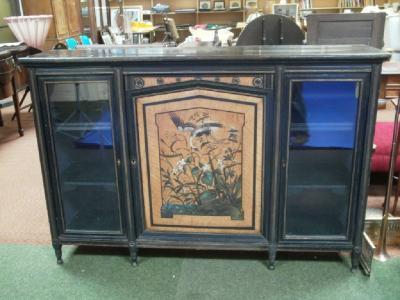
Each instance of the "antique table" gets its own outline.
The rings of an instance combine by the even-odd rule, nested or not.
[[[62,264],[61,249],[62,244],[85,244],[129,247],[132,261],[136,264],[138,248],[171,248],[249,250],[269,252],[269,267],[273,270],[277,251],[352,251],[352,269],[359,267],[369,173],[369,167],[382,61],[389,59],[389,53],[365,46],[253,46],[224,48],[122,48],[99,50],[54,51],[20,59],[29,68],[35,111],[36,126],[53,244],[58,262]]]
[[[393,98],[397,98],[400,91],[400,62],[391,61],[389,62],[385,62],[382,67],[381,77],[381,84],[379,97],[383,99]]]

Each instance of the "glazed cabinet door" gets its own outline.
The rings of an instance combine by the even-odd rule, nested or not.
[[[357,181],[359,177],[361,167],[360,162],[363,147],[367,101],[368,74],[341,74],[337,72],[321,78],[322,75],[286,74],[284,83],[287,88],[284,104],[284,114],[288,118],[283,118],[281,170],[280,215],[280,235],[281,241],[292,241],[300,243],[313,241],[344,242],[351,242],[355,208],[358,202]]]
[[[121,211],[121,204],[119,183],[120,161],[117,139],[117,131],[112,121],[116,118],[113,101],[113,76],[105,75],[98,76],[40,77],[40,93],[47,103],[48,110],[45,115],[48,129],[46,138],[51,155],[50,164],[52,168],[52,184],[57,214],[58,226],[62,234],[77,234],[120,235],[124,234],[123,217]]]

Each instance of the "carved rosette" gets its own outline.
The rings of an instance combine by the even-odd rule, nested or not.
[[[134,80],[134,89],[140,89],[144,88],[145,84],[145,80],[144,82],[143,78],[139,77],[136,77]]]
[[[264,88],[264,77],[262,76],[257,76],[256,78],[255,76],[252,82],[254,87],[259,88]]]

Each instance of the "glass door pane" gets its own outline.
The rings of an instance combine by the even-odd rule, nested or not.
[[[46,84],[49,101],[55,151],[61,200],[64,220],[63,219],[65,230],[110,231],[121,231],[119,203],[116,180],[116,169],[110,106],[110,87],[108,81],[77,82],[55,82]]]
[[[292,87],[288,160],[286,202],[285,235],[313,235],[346,235],[349,204],[352,182],[353,156],[355,142],[357,119],[359,82],[347,81],[294,81]]]

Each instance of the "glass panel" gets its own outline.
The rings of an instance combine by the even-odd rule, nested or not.
[[[116,183],[115,163],[109,102],[109,84],[106,80],[97,82],[57,83],[47,84],[47,92],[49,96],[55,148],[61,192],[65,227],[69,230],[119,231],[121,227],[120,223],[119,206]]]
[[[288,178],[286,213],[286,235],[342,235],[346,234],[352,171],[353,152],[355,144],[356,125],[358,101],[358,82],[342,81],[318,82],[294,82],[292,92]]]

